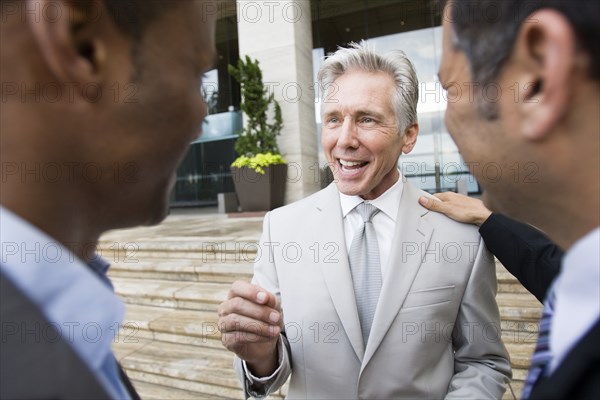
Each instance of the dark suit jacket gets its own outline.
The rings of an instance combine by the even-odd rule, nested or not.
[[[528,225],[520,223],[498,214],[493,214],[480,228],[480,232],[488,248],[502,263],[538,300],[543,301],[547,291],[560,270],[560,265],[564,252],[560,249],[538,230]],[[533,389],[530,399],[600,399],[600,321],[597,321],[581,340],[577,342],[558,367],[550,376],[540,379]]]
[[[50,323],[30,300],[4,276],[0,272],[0,324],[2,331],[0,354],[0,399],[106,399],[110,397],[92,372],[64,339],[63,332],[58,331],[55,324]],[[123,382],[133,399],[140,399],[126,376],[122,373]]]

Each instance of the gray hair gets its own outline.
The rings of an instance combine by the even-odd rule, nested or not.
[[[439,0],[442,10],[447,6],[442,18],[447,18],[451,25],[451,38],[453,46],[466,54],[474,81],[478,83],[477,94],[479,98],[478,107],[481,114],[491,120],[498,118],[498,110],[497,103],[489,101],[481,95],[482,87],[495,82],[510,56],[521,26],[527,23],[532,13],[543,8],[555,9],[564,15],[570,22],[578,38],[578,44],[589,53],[591,60],[590,76],[600,80],[600,47],[597,43],[600,32],[598,21],[600,6],[597,0],[580,1],[564,0],[453,0]],[[488,10],[493,10],[495,15],[488,15]]]
[[[318,81],[321,92],[321,113],[323,113],[323,108],[326,101],[327,91],[336,80],[345,73],[352,70],[359,70],[369,72],[384,72],[395,80],[395,93],[392,99],[392,105],[396,116],[398,131],[402,135],[409,126],[417,122],[418,79],[413,65],[402,50],[393,50],[382,55],[378,54],[367,46],[366,42],[350,43],[348,48],[338,47],[337,51],[328,55],[318,73]]]

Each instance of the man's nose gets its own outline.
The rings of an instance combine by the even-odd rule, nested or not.
[[[340,129],[340,135],[337,142],[337,146],[343,148],[358,148],[359,146],[357,127],[353,120],[346,118],[343,123]]]

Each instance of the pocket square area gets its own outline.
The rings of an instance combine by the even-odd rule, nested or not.
[[[402,308],[408,308],[428,306],[444,303],[451,301],[453,298],[455,287],[453,284],[448,286],[444,286],[420,289],[409,292]]]

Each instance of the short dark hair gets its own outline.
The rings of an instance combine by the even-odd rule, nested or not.
[[[589,53],[591,61],[590,76],[595,79],[600,79],[600,47],[598,43],[600,36],[600,2],[595,0],[454,0],[440,0],[441,10],[450,2],[448,12],[443,12],[443,18],[450,18],[454,36],[453,42],[456,47],[465,53],[474,79],[482,85],[489,83],[496,78],[509,57],[520,27],[535,10],[550,8],[561,12],[570,22],[583,49]]]
[[[140,39],[146,28],[163,14],[169,11],[182,2],[182,0],[173,1],[165,0],[104,0],[106,8],[120,30],[136,39]]]
[[[141,38],[145,29],[161,15],[171,10],[177,5],[183,2],[182,0],[175,1],[163,0],[103,0],[108,13],[119,29],[123,32],[137,39]],[[95,3],[91,0],[77,0],[70,3],[74,6],[84,10],[92,8]],[[0,0],[0,13],[4,11],[7,4],[12,4],[25,6],[23,1],[15,0]]]

